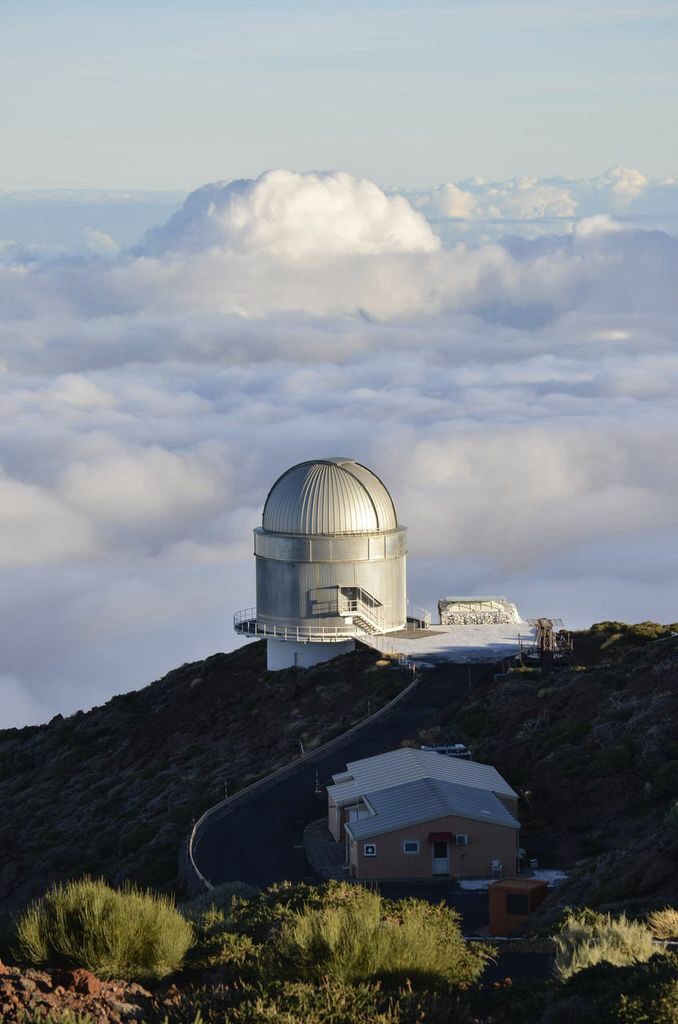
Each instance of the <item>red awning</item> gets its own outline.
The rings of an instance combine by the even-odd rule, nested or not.
[[[451,841],[453,838],[453,833],[449,832],[433,832],[429,834],[429,842],[444,841]]]

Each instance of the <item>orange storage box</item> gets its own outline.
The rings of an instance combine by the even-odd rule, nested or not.
[[[491,884],[488,889],[489,901],[489,934],[497,936],[509,936],[524,927],[529,917],[541,904],[548,894],[547,882],[531,878],[507,877]]]

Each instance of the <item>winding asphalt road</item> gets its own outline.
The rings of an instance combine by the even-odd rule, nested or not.
[[[225,817],[210,824],[198,842],[193,854],[200,871],[215,884],[238,879],[261,887],[281,880],[319,882],[306,859],[303,847],[303,832],[306,825],[322,816],[326,809],[326,794],[315,796],[316,771],[321,785],[328,784],[332,775],[345,769],[346,762],[398,747],[403,739],[411,738],[437,714],[468,691],[470,681],[473,687],[496,670],[492,663],[455,664],[442,662],[425,672],[418,686],[386,717],[328,753],[305,761],[297,771],[232,809]],[[428,883],[384,882],[378,886],[384,897],[396,899],[412,896],[436,902],[443,900],[461,914],[463,930],[468,936],[488,924],[488,899],[486,891],[460,891],[439,882]],[[508,977],[520,978],[549,977],[552,958],[546,954],[520,954],[520,947],[508,945],[500,950],[499,960],[487,968],[482,981],[489,983]]]
[[[425,672],[418,686],[390,713],[331,751],[303,762],[297,771],[235,807],[224,817],[207,824],[194,849],[195,861],[201,873],[214,884],[237,880],[260,886],[283,880],[317,882],[318,878],[309,865],[303,850],[303,832],[306,825],[322,816],[326,806],[326,795],[316,796],[316,772],[321,786],[331,781],[331,775],[346,769],[346,762],[381,753],[399,746],[403,739],[411,738],[445,707],[469,690],[469,672],[472,687],[494,669],[492,665],[441,663]],[[443,898],[463,912],[467,930],[487,921],[486,894],[457,893],[437,883],[382,883],[379,888],[385,896],[415,895],[436,900]]]

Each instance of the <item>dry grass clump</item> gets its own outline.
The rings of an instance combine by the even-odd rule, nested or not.
[[[622,966],[645,962],[657,952],[650,929],[641,922],[629,920],[623,913],[617,918],[587,910],[582,913],[569,912],[566,916],[559,934],[555,939],[556,952],[554,970],[559,980],[565,981],[577,972],[601,963]]]
[[[280,976],[319,983],[324,979],[348,985],[371,980],[382,980],[391,984],[411,983],[428,987],[443,983],[456,986],[470,984],[480,976],[493,951],[485,948],[468,946],[460,932],[458,915],[443,905],[434,906],[419,900],[405,900],[394,910],[392,904],[385,904],[377,893],[359,887],[346,886],[335,889],[333,900],[320,907],[306,907],[283,921],[272,951],[273,972]]]
[[[121,890],[112,889],[103,879],[86,878],[56,885],[41,898],[29,905],[16,922],[16,952],[20,960],[37,965],[84,967],[101,978],[156,979],[166,976],[179,968],[193,940],[193,928],[167,897],[126,884]]]
[[[652,912],[647,916],[647,923],[654,936],[659,939],[668,940],[673,940],[678,939],[678,909],[668,906],[662,909]]]

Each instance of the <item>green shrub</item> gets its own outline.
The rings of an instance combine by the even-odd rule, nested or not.
[[[378,987],[365,985],[353,986],[338,985],[334,982],[326,982],[319,985],[304,983],[287,983],[264,990],[244,1002],[228,1015],[233,1024],[400,1024],[402,1017],[397,1007],[386,1003]]]
[[[259,891],[256,887],[239,881],[235,881],[219,885],[187,902],[182,904],[179,908],[184,915],[193,921],[198,919],[200,915],[214,908],[223,911],[226,916],[230,917],[232,904],[235,897],[242,899],[253,899]]]
[[[647,923],[653,935],[657,938],[667,940],[673,940],[678,939],[678,909],[668,906],[663,909],[651,912],[647,918]]]
[[[278,983],[257,992],[249,993],[242,1003],[228,1012],[228,1024],[425,1024],[469,1024],[474,1019],[457,994],[417,993],[410,989],[391,994],[378,985],[364,983],[352,985],[327,980],[317,984],[302,982],[288,982]]]
[[[35,901],[21,914],[16,923],[16,953],[19,960],[38,965],[84,967],[101,978],[158,979],[179,969],[193,938],[193,927],[176,909],[167,897],[140,890],[129,884],[116,891],[103,881],[87,878],[54,886],[42,898]]]
[[[93,1024],[91,1016],[85,1013],[81,1013],[70,1010],[51,1011],[45,1014],[37,1010],[25,1013],[22,1019],[22,1024]]]
[[[678,981],[675,977],[666,980],[657,985],[651,992],[641,996],[635,996],[625,994],[621,995],[618,1017],[620,1024],[678,1024]]]
[[[319,887],[302,883],[294,885],[287,881],[279,883],[275,883],[253,896],[233,895],[230,908],[230,917],[236,930],[253,938],[255,942],[265,943],[274,932],[278,931],[284,921],[290,919],[297,912],[309,907],[321,907],[341,901],[344,884],[331,881]]]
[[[435,906],[413,898],[396,904],[382,900],[378,894],[360,887],[345,884],[334,889],[330,901],[319,907],[307,906],[284,920],[271,945],[269,956],[269,968],[275,976],[295,980],[321,981],[325,979],[346,985],[379,979],[392,985],[410,983],[431,987],[442,984],[458,986],[471,984],[480,976],[493,951],[467,945],[459,929],[459,915],[442,905]]]
[[[630,921],[625,915],[615,918],[586,909],[582,912],[568,912],[555,940],[556,952],[554,969],[559,980],[564,981],[580,971],[600,963],[608,963],[615,966],[620,966],[647,961],[656,951],[650,930],[642,922]]]
[[[195,941],[187,956],[187,966],[199,969],[220,968],[228,973],[228,980],[244,979],[253,980],[258,974],[258,959],[259,949],[248,935],[234,932],[225,912],[214,905],[193,918]]]
[[[674,798],[678,795],[678,760],[674,759],[670,759],[660,766],[654,775],[653,782],[653,787],[657,795],[661,797]]]
[[[589,1012],[580,1014],[578,1021],[593,1021],[597,1024],[678,1024],[678,956],[669,953],[664,955],[655,955],[645,962],[624,967],[615,967],[608,964],[601,964],[588,970],[581,971],[555,993],[557,1000],[561,997],[565,1000],[580,998],[586,1001],[590,1008]],[[552,1022],[560,1024],[563,1018],[554,1013]]]

